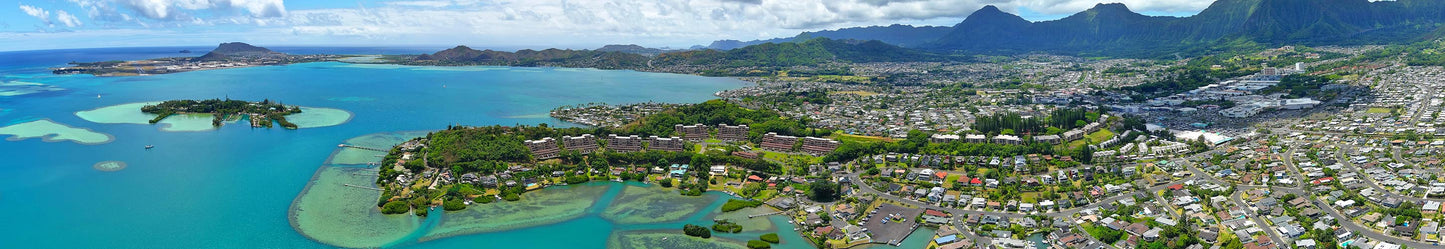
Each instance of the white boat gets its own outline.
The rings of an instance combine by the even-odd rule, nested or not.
[[[150,149],[154,148],[154,145],[147,145],[146,144],[145,149]]]

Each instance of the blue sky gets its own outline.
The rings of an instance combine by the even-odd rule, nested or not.
[[[636,44],[652,47],[686,47],[722,39],[750,40],[792,36],[799,32],[860,26],[900,24],[952,26],[985,5],[994,5],[1034,21],[1057,19],[1100,3],[1123,2],[1135,11],[1151,15],[1189,16],[1208,6],[1211,1],[1189,0],[401,0],[397,1],[265,0],[20,0],[10,6],[0,5],[0,51],[101,47],[190,46],[242,41],[264,46],[449,46],[461,44],[477,47],[518,48],[593,48],[608,44]]]

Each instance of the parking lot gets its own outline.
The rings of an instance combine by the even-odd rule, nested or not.
[[[903,240],[916,227],[916,223],[914,219],[922,213],[922,209],[910,209],[891,204],[883,204],[874,211],[870,213],[863,225],[871,235],[874,242],[889,243],[896,243]]]

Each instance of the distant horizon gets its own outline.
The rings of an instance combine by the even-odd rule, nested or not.
[[[0,51],[26,51],[59,49],[179,46],[236,41],[275,46],[382,47],[492,44],[478,47],[591,49],[610,44],[635,44],[646,47],[683,49],[720,40],[747,41],[791,37],[803,32],[898,24],[920,26],[953,26],[987,4],[1033,21],[1055,20],[1103,3],[1122,2],[1138,13],[1157,16],[1187,16],[1196,14],[1213,1],[1075,0],[1045,4],[1019,0],[995,1],[966,0],[962,2],[938,0],[907,1],[819,0],[796,1],[754,0],[704,0],[684,5],[667,1],[628,0],[503,3],[483,3],[467,1],[372,0],[350,3],[271,0],[248,1],[150,2],[140,3],[110,0],[72,1],[20,1],[15,8],[0,8]]]

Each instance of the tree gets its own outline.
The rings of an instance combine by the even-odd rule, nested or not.
[[[767,242],[766,242],[759,240],[751,240],[747,242],[747,247],[751,249],[766,249],[771,247],[771,245]]]
[[[769,234],[764,234],[760,236],[760,240],[770,243],[776,244],[780,242],[779,236],[775,233],[767,233]]]
[[[814,201],[821,202],[830,202],[836,200],[840,191],[840,186],[837,184],[832,182],[819,180],[810,184],[809,198]]]
[[[455,199],[450,199],[443,202],[443,207],[445,211],[456,211],[465,209],[466,207],[465,203],[461,200]]]
[[[410,206],[407,202],[401,201],[391,201],[383,205],[382,209],[382,213],[387,214],[398,214],[405,213],[410,210]]]
[[[711,238],[711,232],[708,228],[696,225],[690,224],[685,224],[683,228],[684,233],[689,236],[705,238]]]

